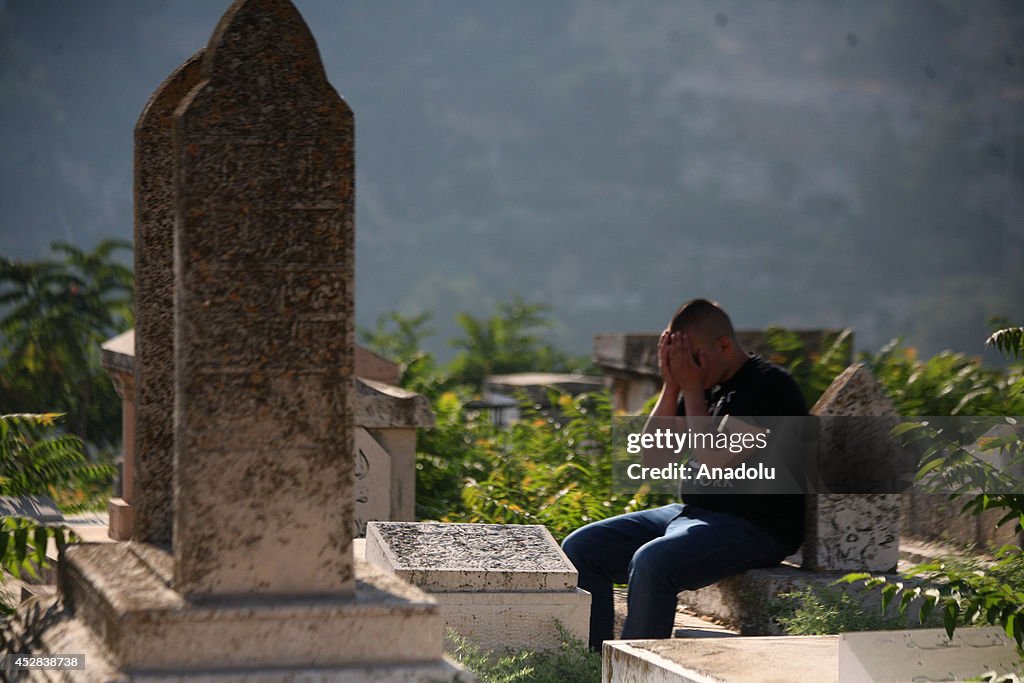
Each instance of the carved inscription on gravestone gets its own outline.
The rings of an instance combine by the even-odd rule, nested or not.
[[[183,101],[174,118],[175,178],[177,188],[176,267],[175,580],[179,591],[198,598],[252,594],[345,594],[353,589],[351,541],[353,459],[352,455],[354,142],[352,112],[327,82],[312,35],[290,3],[279,0],[248,0],[232,5],[210,40],[202,66],[201,82]]]
[[[851,495],[820,494],[808,496],[805,540],[803,548],[804,567],[820,571],[888,571],[897,565],[898,553],[900,496],[895,494]],[[862,364],[854,364],[837,377],[811,410],[813,415],[862,417],[873,416],[885,421],[896,415],[892,403],[880,388],[867,367]],[[826,447],[832,440],[831,434],[823,433],[819,442]],[[857,461],[871,460],[863,454],[850,453]],[[826,426],[842,423],[825,421]]]

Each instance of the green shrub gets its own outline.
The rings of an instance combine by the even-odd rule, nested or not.
[[[81,438],[54,433],[59,414],[0,415],[0,496],[55,495],[63,490],[110,480],[112,468],[91,464],[85,459]],[[60,526],[43,525],[31,520],[14,517],[0,518],[0,568],[17,575],[25,573],[36,577],[38,568],[47,564],[45,553],[48,540],[52,537],[61,551],[72,533]]]
[[[454,644],[453,658],[478,677],[484,683],[595,683],[601,680],[602,659],[599,653],[589,651],[587,645],[567,632],[562,626],[558,625],[562,643],[556,650],[487,652],[450,630],[447,638]]]
[[[89,252],[69,244],[52,243],[55,258],[34,262],[22,262],[0,258],[0,413],[59,411],[66,415],[66,431],[80,437],[92,451],[112,451],[121,439],[121,405],[107,371],[101,367],[100,343],[132,326],[133,269],[121,263],[117,253],[131,250],[131,243],[108,239]]]
[[[780,594],[773,608],[773,618],[788,635],[829,635],[845,632],[898,629],[904,628],[905,620],[896,615],[865,607],[849,594],[836,587],[822,587],[808,585],[803,590]]]
[[[485,415],[465,412],[463,400],[455,393],[446,393],[435,403],[436,427],[422,435],[417,457],[417,516],[445,521],[532,524],[544,524],[558,540],[583,524],[639,509],[644,497],[619,495],[612,491],[611,412],[609,396],[603,392],[573,396],[552,392],[549,398],[554,410],[541,410],[528,403],[523,403],[521,420],[505,429],[490,424]]]
[[[913,604],[919,604],[922,622],[934,611],[941,614],[946,633],[951,637],[958,626],[999,625],[1016,643],[1020,654],[1024,657],[1024,551],[1018,546],[1008,545],[996,550],[994,563],[984,563],[978,560],[948,559],[916,566],[904,574],[904,578],[924,578],[928,584],[912,586],[904,581],[891,581],[886,577],[867,574],[850,574],[843,578],[849,583],[862,582],[865,587],[881,590],[883,607],[894,602],[902,615]],[[957,362],[957,372],[942,385],[951,392],[963,393],[953,409],[962,414],[1020,415],[1023,411],[1024,391],[1020,365],[1013,367],[1008,375],[993,382],[978,380],[991,377],[975,363],[965,365]],[[1024,496],[1009,494],[990,495],[984,492],[970,495],[963,509],[977,515],[988,509],[1004,509],[1004,515],[1000,523],[1014,523],[1018,530],[1024,527]],[[963,449],[949,446],[947,438],[937,430],[919,429],[925,443],[932,447],[924,452],[935,456],[922,462],[919,477],[945,455],[955,467],[974,473],[973,456],[965,458]],[[1024,335],[1019,328],[1008,328],[992,334],[987,343],[1016,358],[1024,357]],[[1006,449],[1019,456],[1024,449],[1024,437],[1017,425],[1012,434],[990,441],[989,447]],[[1015,425],[1015,420],[1004,418],[1008,424]],[[952,359],[945,357],[941,362],[948,363]]]
[[[925,360],[918,359],[913,348],[907,347],[899,340],[895,340],[873,355],[861,355],[860,360],[867,362],[877,380],[891,399],[898,414],[908,416],[947,416],[1024,415],[1024,365],[1017,363],[1004,370],[984,367],[979,358],[946,351]]]

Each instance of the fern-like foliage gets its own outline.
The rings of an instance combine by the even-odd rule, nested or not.
[[[113,474],[113,467],[91,464],[85,457],[81,439],[72,435],[55,433],[61,415],[54,413],[41,414],[16,414],[0,416],[0,496],[52,495],[59,488],[71,484],[94,483],[109,480]],[[38,576],[37,569],[47,564],[46,551],[51,538],[60,553],[73,534],[63,527],[41,524],[33,520],[16,517],[2,517],[0,521],[0,567],[13,574]]]
[[[111,466],[90,463],[85,457],[82,440],[72,434],[52,434],[60,414],[17,414],[0,416],[0,495],[21,496],[42,494],[51,495],[55,491],[72,484],[91,484],[109,481],[115,473]]]
[[[57,258],[31,262],[0,259],[0,413],[27,411],[42,412],[56,409],[66,414],[66,430],[83,438],[92,448],[107,449],[120,441],[120,405],[109,377],[100,362],[100,343],[131,326],[133,279],[132,269],[118,262],[117,253],[131,248],[130,243],[108,239],[89,252],[61,242],[51,245]]]
[[[994,332],[986,341],[986,346],[992,346],[1005,355],[1017,358],[1024,358],[1024,327],[1008,327]]]

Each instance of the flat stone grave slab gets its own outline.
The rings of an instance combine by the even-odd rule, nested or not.
[[[367,560],[430,592],[571,591],[576,589],[578,574],[545,527],[541,525],[463,524],[398,522],[380,522],[367,524]]]
[[[563,640],[557,624],[574,637],[585,642],[589,626],[590,594],[577,587],[577,573],[546,528],[540,525],[461,524],[393,522],[368,522],[365,555],[369,563],[391,572],[427,592],[440,604],[446,627],[486,650],[557,648]]]
[[[806,682],[837,683],[837,636],[786,636],[782,637],[741,637],[725,639],[678,639],[605,641],[603,649],[603,682],[608,683],[782,683]]]
[[[930,629],[850,633],[840,634],[838,647],[839,679],[841,683],[925,681],[956,681],[974,678],[993,671],[999,674],[1015,673],[1020,663],[1015,651],[1014,642],[1000,627],[957,629],[950,640],[943,629]]]

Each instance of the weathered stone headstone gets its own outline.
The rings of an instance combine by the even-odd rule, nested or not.
[[[898,562],[900,499],[898,494],[874,494],[858,495],[823,494],[807,496],[807,513],[803,551],[803,566],[820,571],[890,571]],[[854,364],[837,377],[811,410],[812,415],[827,416],[894,418],[896,414],[891,402],[878,385],[865,364]],[[829,426],[841,423],[825,420],[820,441],[826,444],[830,442]]]
[[[352,112],[327,82],[312,35],[289,1],[253,0],[234,4],[217,27],[202,64],[201,83],[187,95],[175,114],[174,138],[177,215],[175,242],[175,581],[180,592],[197,597],[259,593],[284,594],[350,593],[353,589],[351,540],[353,444],[351,409],[354,353],[353,312],[354,141]]]
[[[136,396],[136,416],[134,462],[125,462],[125,470],[131,470],[132,487],[123,497],[129,506],[133,540],[169,547],[172,541],[173,515],[174,345],[174,277],[173,254],[175,218],[174,158],[172,142],[172,116],[182,100],[199,82],[203,51],[199,51],[168,77],[154,93],[142,112],[135,129],[135,329],[134,361]]]
[[[371,522],[367,525],[366,558],[368,562],[390,572],[427,592],[440,603],[447,627],[485,649],[522,648],[555,648],[561,641],[556,621],[581,640],[585,640],[589,629],[590,595],[577,587],[578,574],[546,528],[541,525],[461,524],[393,522]]]
[[[878,681],[946,681],[973,680],[991,672],[1006,675],[1018,672],[1020,661],[1017,655],[1014,641],[999,627],[957,629],[950,640],[943,629],[849,633],[839,635],[838,656],[839,682],[844,683],[872,683]]]
[[[353,477],[352,209],[354,179],[351,111],[327,83],[310,30],[289,0],[236,0],[221,20],[204,54],[199,81],[174,112],[175,242],[175,392],[173,553],[150,543],[77,544],[69,547],[59,567],[60,597],[41,606],[46,618],[32,620],[32,605],[18,613],[17,627],[36,654],[85,653],[88,670],[65,672],[67,680],[234,680],[401,681],[474,680],[442,657],[443,625],[437,603],[421,590],[361,561],[354,565],[351,540]]]

